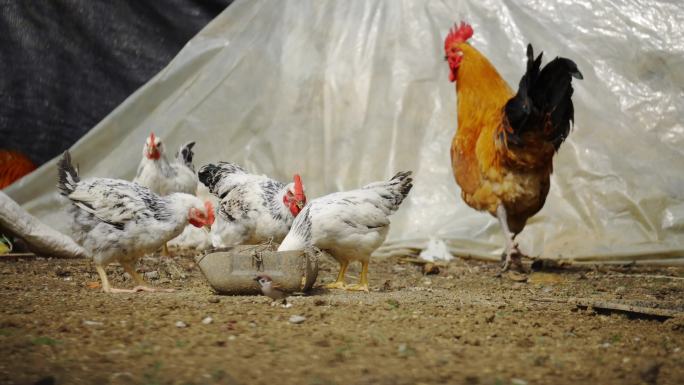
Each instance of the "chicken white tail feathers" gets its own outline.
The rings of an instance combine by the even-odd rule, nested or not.
[[[411,177],[413,171],[406,171],[402,172],[398,172],[389,182],[390,190],[394,193],[396,201],[398,206],[409,193],[413,186],[412,182],[413,180]]]
[[[80,180],[77,169],[72,165],[70,153],[67,149],[58,162],[58,187],[62,195],[67,196],[75,190],[77,184]]]
[[[364,187],[364,189],[371,189],[376,190],[380,197],[384,199],[387,203],[392,212],[396,211],[413,186],[411,177],[412,171],[406,171],[404,172],[399,172],[388,181],[384,182],[378,182],[372,183]]]
[[[194,153],[192,149],[196,143],[194,141],[185,144],[180,147],[178,152],[175,157],[189,168],[194,171],[193,161]]]
[[[232,174],[241,174],[246,172],[243,168],[235,164],[227,162],[220,162],[216,164],[208,164],[201,167],[198,173],[199,180],[214,194],[218,194],[217,186],[222,179]]]

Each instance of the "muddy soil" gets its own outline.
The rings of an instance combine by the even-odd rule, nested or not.
[[[158,258],[145,258],[138,266],[155,286],[178,289],[175,293],[104,294],[99,290],[94,266],[88,261],[29,259],[9,260],[0,256],[0,384],[312,384],[552,384],[684,384],[684,320],[676,317],[665,320],[580,308],[564,301],[573,297],[684,311],[684,280],[657,276],[684,276],[683,268],[578,268],[532,274],[526,283],[495,277],[495,264],[457,260],[435,275],[424,275],[420,266],[402,263],[400,258],[375,259],[371,263],[371,294],[318,290],[311,296],[291,297],[292,308],[270,307],[268,298],[216,296],[190,257],[176,257],[166,263]],[[115,287],[133,287],[117,264],[107,269]],[[335,262],[325,261],[318,281],[331,281],[338,271]],[[301,324],[290,323],[293,315],[306,317]],[[356,279],[359,270],[351,269],[350,281]]]

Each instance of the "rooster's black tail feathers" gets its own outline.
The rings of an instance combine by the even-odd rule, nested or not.
[[[532,46],[528,43],[527,52],[527,69],[520,82],[517,94],[506,103],[505,112],[511,130],[507,132],[507,143],[514,145],[524,145],[522,137],[525,133],[535,130],[540,130],[539,134],[544,135],[544,139],[553,143],[556,151],[568,135],[574,118],[574,108],[571,98],[573,91],[571,83],[572,77],[579,79],[583,78],[576,64],[570,59],[557,57],[541,69],[542,52],[535,60]],[[550,118],[552,130],[540,131],[547,126],[544,121]]]

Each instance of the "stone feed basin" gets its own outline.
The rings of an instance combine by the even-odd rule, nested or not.
[[[224,249],[214,249],[196,257],[196,262],[211,286],[218,294],[237,295],[254,295],[261,294],[260,287],[254,279],[258,274],[268,274],[278,286],[289,292],[307,292],[312,288],[316,280],[318,271],[318,260],[324,252],[316,249],[276,252],[277,244],[264,244],[262,245],[242,245]]]

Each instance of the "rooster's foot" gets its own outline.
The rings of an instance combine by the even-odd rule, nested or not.
[[[327,284],[323,286],[327,289],[345,289],[346,285],[345,285],[344,281],[335,281],[335,282],[328,284]]]
[[[369,288],[367,284],[356,284],[354,285],[350,285],[345,287],[345,290],[350,291],[360,291],[369,292]]]

